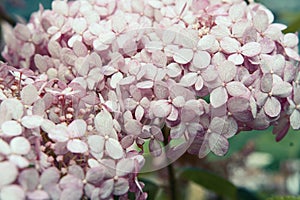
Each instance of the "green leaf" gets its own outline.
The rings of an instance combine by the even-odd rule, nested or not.
[[[298,14],[294,16],[293,20],[289,25],[283,32],[286,33],[292,33],[296,32],[300,30],[300,14]]]
[[[197,168],[184,168],[183,170],[179,171],[179,178],[186,180],[193,181],[193,182],[198,184],[205,188],[210,190],[221,196],[226,197],[232,200],[236,200],[237,198],[237,189],[232,183],[225,179],[221,177],[207,171]]]
[[[260,198],[253,192],[245,188],[239,187],[237,190],[237,199],[244,200],[260,200]]]
[[[300,197],[286,196],[276,196],[278,197],[273,197],[266,199],[269,200],[300,200]]]

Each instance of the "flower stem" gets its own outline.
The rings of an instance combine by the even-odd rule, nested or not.
[[[174,171],[174,167],[172,163],[171,163],[167,166],[169,187],[170,192],[171,200],[177,200],[177,186],[176,179]],[[168,145],[168,137],[170,133],[170,128],[169,128],[165,125],[162,130],[164,137],[164,144],[165,146]]]

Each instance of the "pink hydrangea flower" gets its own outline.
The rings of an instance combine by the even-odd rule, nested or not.
[[[273,23],[275,17],[266,7],[252,1],[247,5],[243,0],[225,1],[213,1],[137,0],[65,1],[54,0],[50,10],[41,8],[33,14],[27,24],[17,24],[14,28],[7,25],[3,27],[5,46],[2,54],[7,63],[0,62],[0,147],[0,199],[44,198],[61,199],[108,199],[114,197],[127,198],[128,191],[136,193],[136,199],[144,199],[148,196],[143,192],[143,184],[138,181],[137,175],[143,168],[146,156],[173,161],[187,151],[201,158],[207,155],[210,151],[219,156],[225,155],[229,147],[228,139],[241,131],[266,129],[273,125],[277,140],[281,139],[288,133],[289,127],[299,130],[299,71],[298,36],[292,33],[284,34],[285,25]],[[155,163],[153,170],[167,166],[168,162]],[[144,149],[148,143],[150,152],[146,155]]]

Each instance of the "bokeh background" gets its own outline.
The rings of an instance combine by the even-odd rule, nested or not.
[[[211,154],[206,158],[200,160],[196,157],[188,155],[184,155],[180,160],[175,163],[177,170],[189,166],[197,167],[198,171],[194,178],[194,181],[186,181],[179,187],[181,198],[190,200],[201,199],[233,199],[228,193],[232,186],[237,188],[238,194],[237,200],[261,200],[280,195],[291,195],[296,196],[300,195],[300,131],[290,131],[288,135],[280,142],[275,142],[275,137],[272,133],[272,128],[265,131],[242,132],[230,140],[231,145],[228,154],[224,157],[218,157]],[[51,8],[51,0],[0,0],[0,22],[7,21],[11,23],[20,22],[26,22],[29,18],[32,12],[38,10],[40,3],[46,8]],[[288,25],[287,32],[296,32],[300,30],[300,0],[256,0],[273,11],[276,21]],[[150,192],[149,199],[169,199],[166,192],[168,185],[166,182],[167,170],[163,170],[149,174],[141,174],[140,178],[144,180],[146,184],[146,189]],[[0,38],[0,48],[3,48],[3,42]]]

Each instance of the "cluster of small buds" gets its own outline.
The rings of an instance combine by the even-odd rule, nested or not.
[[[291,127],[295,129],[300,129],[300,101],[298,37],[293,33],[283,34],[284,25],[273,23],[274,18],[271,12],[260,4],[252,2],[248,4],[241,0],[92,0],[64,1],[54,0],[50,11],[42,7],[32,15],[28,24],[17,24],[15,28],[4,26],[5,48],[2,54],[8,64],[0,63],[0,199],[112,199],[116,195],[125,200],[129,192],[136,193],[136,199],[145,199],[148,195],[142,191],[143,185],[137,178],[138,173],[163,167],[187,151],[202,158],[211,151],[221,156],[227,153],[229,145],[228,139],[241,131],[260,130],[273,126],[277,141],[282,139]],[[160,158],[156,163],[148,165],[149,157]]]

